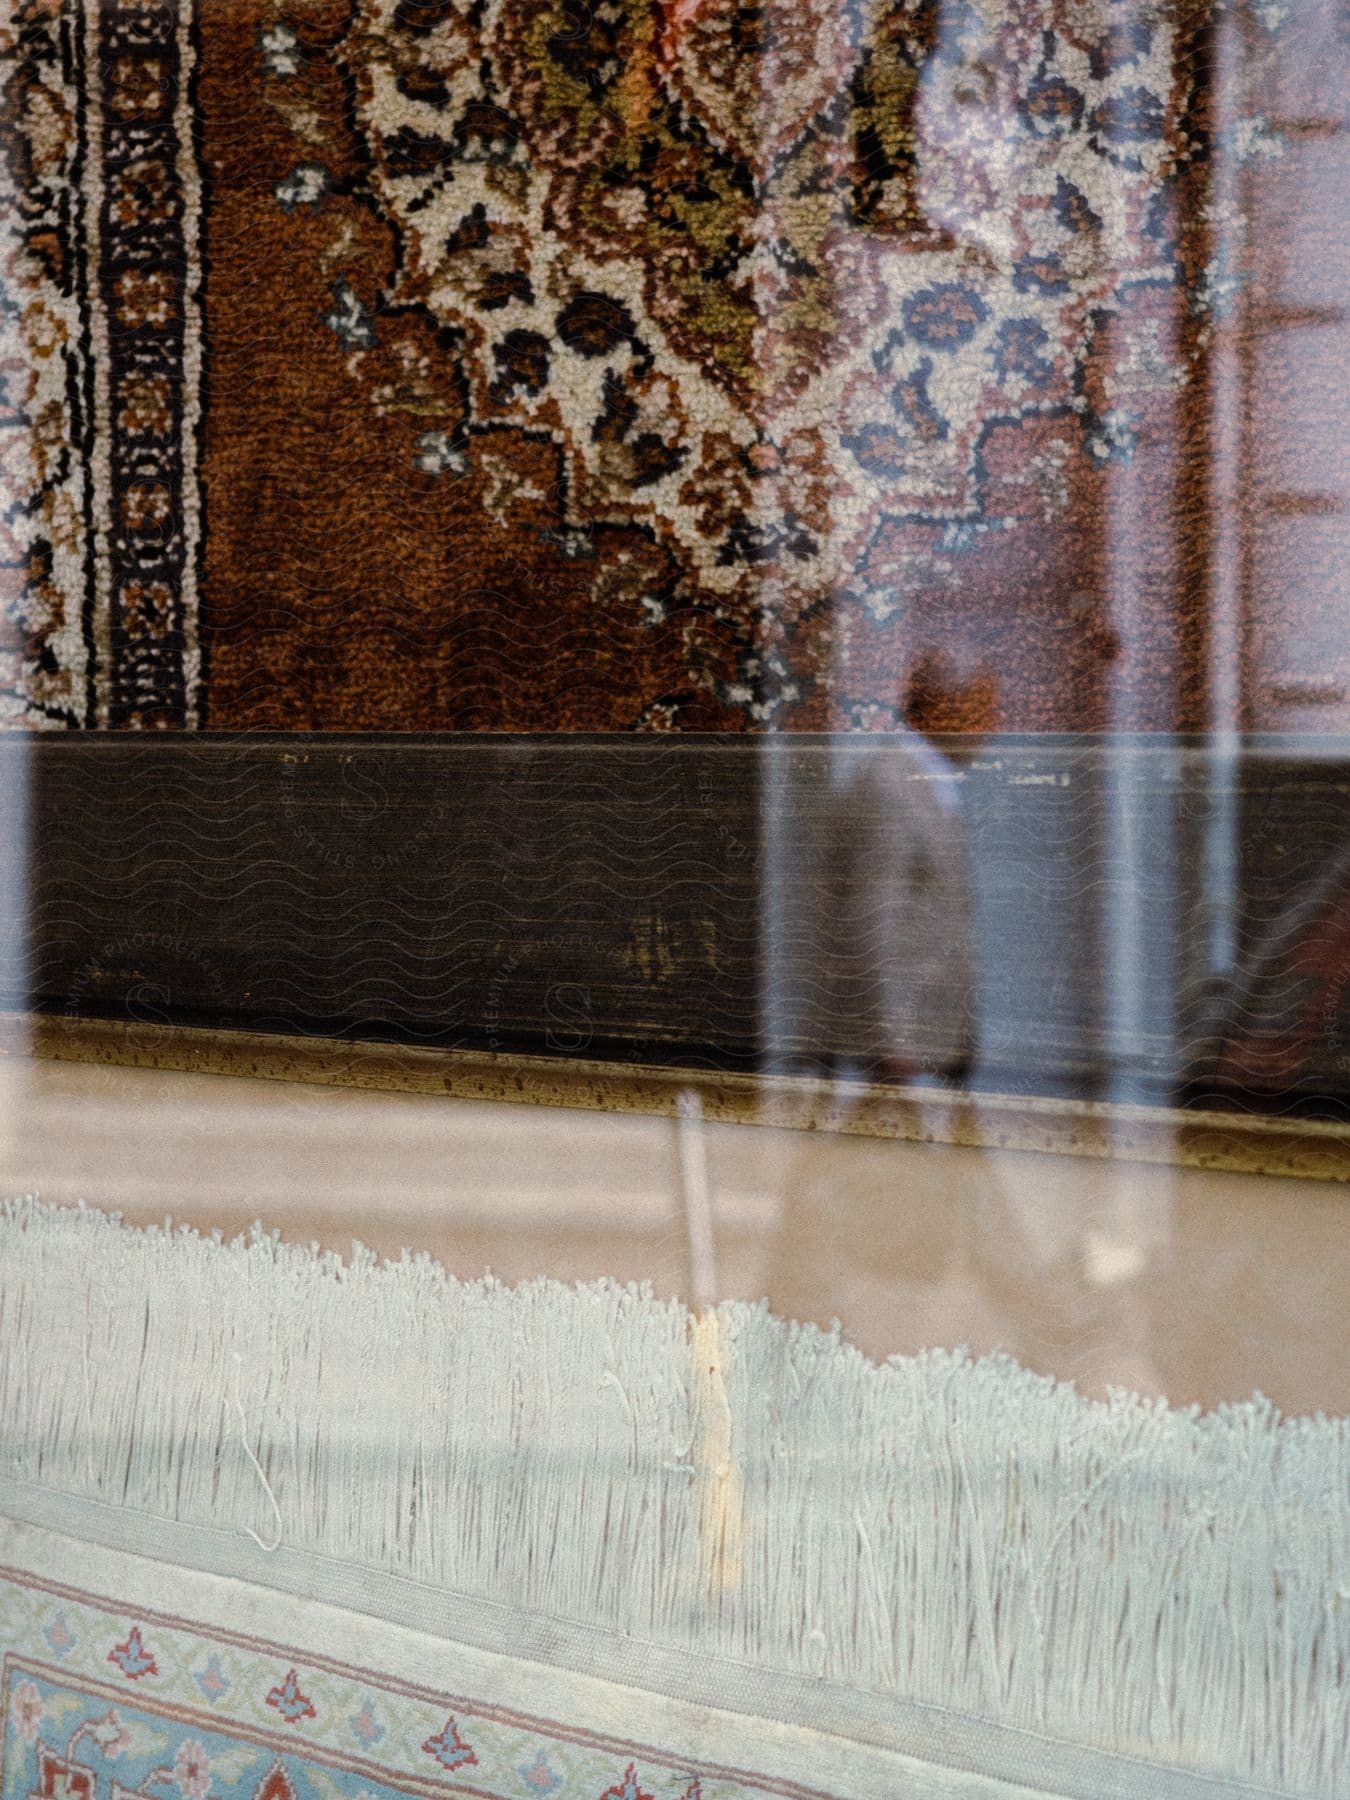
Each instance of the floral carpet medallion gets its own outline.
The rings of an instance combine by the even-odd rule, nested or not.
[[[8,704],[15,717],[57,724],[651,728],[888,727],[901,717],[919,645],[971,677],[936,725],[1079,728],[1097,723],[1112,644],[1106,601],[1123,516],[1152,659],[1126,671],[1115,723],[1177,723],[1175,675],[1188,627],[1175,576],[1207,553],[1200,465],[1211,359],[1241,313],[1241,173],[1277,150],[1256,107],[1287,9],[1268,4],[1243,26],[1228,109],[1215,108],[1210,74],[1229,7],[1206,0],[209,0],[18,0],[0,34],[0,226]]]

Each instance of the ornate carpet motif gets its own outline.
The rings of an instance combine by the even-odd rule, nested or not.
[[[95,1597],[0,1571],[0,1645],[3,1655],[1,1800],[432,1800],[455,1793],[496,1800],[737,1800],[790,1793],[797,1800],[827,1800],[803,1787],[680,1764],[668,1751],[611,1740],[568,1721],[530,1719],[492,1701],[440,1695],[323,1658],[296,1668],[284,1649],[209,1628],[115,1609]]]
[[[8,712],[40,722],[90,725],[194,722],[198,709],[196,413],[200,356],[195,233],[202,188],[192,148],[190,10],[135,0],[100,6],[21,0],[0,27],[0,449],[0,587],[8,626],[0,684]]]
[[[222,1578],[30,1529],[0,1516],[0,1800],[478,1800],[870,1800],[903,1793],[939,1800],[1041,1800],[1060,1789],[961,1771],[950,1752],[936,1766],[811,1727],[664,1698],[649,1686],[578,1677],[350,1610],[273,1592],[245,1576]],[[1168,1800],[1197,1800],[1189,1788],[1169,1788]],[[105,1584],[94,1592],[84,1585],[95,1567]]]
[[[1208,79],[1220,0],[567,0],[20,0],[0,38],[5,439],[8,706],[15,717],[58,724],[652,728],[863,727],[1083,727],[1103,722],[1123,527],[1147,652],[1129,663],[1111,720],[1145,727],[1193,723],[1197,631],[1181,577],[1205,571],[1206,379],[1247,277],[1228,252],[1242,201],[1214,183],[1216,149],[1240,169],[1274,154],[1255,100],[1286,9],[1260,6],[1242,29],[1244,111],[1218,122]]]

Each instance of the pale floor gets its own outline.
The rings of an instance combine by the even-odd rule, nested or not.
[[[689,1127],[683,1163],[677,1123],[664,1119],[11,1058],[0,1064],[0,1190],[112,1207],[136,1222],[172,1218],[233,1234],[259,1218],[288,1237],[345,1250],[356,1237],[383,1253],[426,1248],[458,1274],[647,1281],[662,1295],[768,1298],[776,1311],[828,1325],[836,1317],[852,1340],[877,1357],[943,1344],[1002,1350],[1095,1393],[1116,1384],[1207,1405],[1261,1391],[1287,1411],[1350,1412],[1350,1187],[1325,1182],[717,1124]],[[702,1251],[687,1197],[705,1166],[711,1241]]]

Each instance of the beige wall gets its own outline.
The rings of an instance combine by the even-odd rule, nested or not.
[[[1340,1184],[714,1123],[696,1127],[689,1147],[706,1159],[717,1296],[768,1297],[776,1310],[825,1323],[838,1316],[849,1336],[877,1357],[943,1343],[1007,1349],[1039,1370],[1073,1378],[1093,1392],[1114,1383],[1208,1404],[1262,1390],[1286,1410],[1350,1411],[1350,1189]],[[458,1273],[649,1280],[659,1293],[690,1294],[691,1253],[677,1123],[667,1119],[12,1058],[0,1063],[0,1188],[118,1208],[137,1221],[172,1217],[233,1233],[259,1217],[288,1236],[344,1249],[355,1236],[383,1252],[424,1247]]]

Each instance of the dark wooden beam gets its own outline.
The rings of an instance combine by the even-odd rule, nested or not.
[[[1350,891],[1350,743],[1251,739],[1226,763],[1193,739],[1021,737],[937,740],[924,751],[866,738],[148,736],[90,734],[1,740],[9,878],[3,902],[3,1003],[57,1014],[633,1063],[947,1077],[1006,1092],[1152,1101],[1223,1092],[1248,1106],[1350,1099],[1350,1056],[1339,1011],[1342,891]],[[964,930],[950,883],[963,867],[974,982],[969,1020],[960,1021],[942,939]]]

